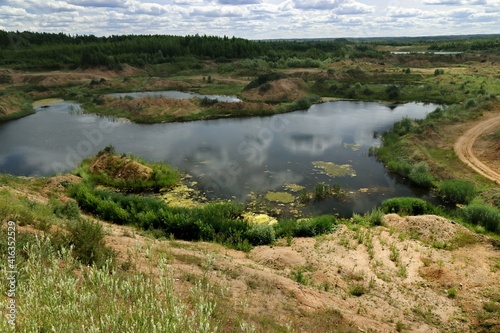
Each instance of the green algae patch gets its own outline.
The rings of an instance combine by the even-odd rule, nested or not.
[[[283,188],[288,191],[293,192],[299,192],[306,188],[305,187],[297,184],[286,184],[282,186],[284,187]]]
[[[266,214],[258,214],[250,212],[249,212],[242,214],[243,219],[248,222],[252,224],[266,224],[271,225],[276,224],[278,223],[277,219],[274,218]]]
[[[360,150],[361,146],[360,144],[353,144],[345,143],[343,144],[344,148],[350,149],[354,152]]]
[[[312,163],[316,169],[322,169],[322,173],[323,173],[331,177],[338,177],[349,176],[353,177],[356,176],[356,173],[352,166],[348,164],[341,165],[330,162],[320,161],[316,161]]]
[[[171,207],[175,207],[192,208],[203,206],[206,198],[200,195],[199,191],[193,188],[197,184],[194,180],[190,182],[186,179],[191,177],[187,176],[182,179],[182,183],[178,184],[166,191],[160,194],[160,198],[167,204]]]
[[[295,201],[295,197],[289,193],[285,192],[268,192],[265,196],[266,200],[282,203],[291,203]]]

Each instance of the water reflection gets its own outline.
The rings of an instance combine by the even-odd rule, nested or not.
[[[0,125],[0,171],[20,175],[47,175],[70,170],[85,157],[89,157],[111,143],[119,153],[131,153],[151,161],[163,161],[193,175],[210,197],[247,199],[249,193],[264,193],[270,190],[280,190],[284,184],[293,183],[312,189],[317,182],[338,183],[350,192],[357,193],[362,188],[384,188],[384,191],[358,194],[348,203],[336,203],[327,201],[316,208],[328,205],[328,210],[345,208],[351,210],[371,206],[388,196],[399,195],[415,195],[414,189],[398,182],[387,174],[382,164],[368,154],[369,148],[380,144],[380,140],[373,137],[373,131],[382,132],[404,117],[421,118],[435,109],[435,105],[411,103],[399,106],[391,110],[388,106],[377,103],[347,102],[333,102],[315,105],[308,110],[262,118],[226,119],[180,123],[145,125],[126,121],[78,113],[78,104],[65,102],[47,107],[31,116]],[[313,161],[323,161],[338,164],[348,164],[356,171],[357,177],[346,176],[333,178],[319,172],[313,165]]]

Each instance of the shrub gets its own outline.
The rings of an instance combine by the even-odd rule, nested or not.
[[[447,180],[441,183],[438,188],[438,193],[443,201],[455,204],[468,204],[473,200],[477,193],[475,186],[471,183],[464,180],[458,179],[454,179],[450,180]]]
[[[319,201],[323,200],[328,197],[331,193],[330,188],[327,184],[323,183],[317,183],[314,190],[314,200]]]
[[[59,217],[63,218],[64,217],[71,219],[75,219],[79,218],[80,214],[80,210],[77,203],[73,201],[68,201],[67,203],[63,204],[59,203],[59,202],[55,204],[55,206],[53,210],[55,214]]]
[[[427,188],[432,186],[433,182],[433,178],[429,171],[429,168],[427,163],[422,161],[417,163],[412,167],[408,176],[412,182],[421,187],[423,187]]]
[[[399,98],[400,94],[400,88],[397,86],[395,85],[391,85],[386,88],[386,93],[389,99],[394,100]]]
[[[488,231],[500,233],[500,211],[494,207],[482,204],[473,204],[468,206],[463,209],[462,213],[466,221],[472,224],[477,225],[483,226]]]
[[[86,265],[94,265],[98,267],[103,267],[106,263],[106,262],[114,257],[113,251],[104,244],[104,232],[101,224],[83,219],[80,220],[76,220],[68,223],[68,228],[69,232],[68,239],[69,244],[73,246],[73,253],[76,259]]]
[[[429,203],[423,200],[418,198],[408,197],[398,197],[389,199],[382,202],[381,207],[382,211],[387,214],[388,213],[405,214],[414,215],[433,214],[437,212],[436,207]]]
[[[336,221],[335,217],[332,215],[324,215],[320,216],[303,220],[297,222],[296,227],[294,234],[295,237],[312,237],[323,234],[331,232]]]
[[[255,246],[272,244],[275,240],[275,231],[271,225],[267,224],[259,224],[252,227],[246,232],[246,236],[248,240],[251,244]]]
[[[378,226],[382,224],[382,219],[384,215],[384,212],[379,208],[375,208],[377,209],[373,209],[368,216],[368,220],[370,224],[374,226]]]

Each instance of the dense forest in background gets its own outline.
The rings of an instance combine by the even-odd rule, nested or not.
[[[267,61],[277,62],[284,59],[309,59],[313,67],[314,61],[346,57],[355,58],[361,57],[382,58],[384,53],[375,48],[382,43],[393,45],[416,45],[424,43],[431,44],[430,50],[471,51],[500,51],[500,40],[497,36],[469,37],[458,39],[451,37],[447,39],[442,38],[386,39],[361,40],[345,39],[277,40],[256,41],[239,38],[194,35],[190,36],[150,35],[115,35],[107,37],[98,37],[91,35],[77,35],[71,36],[63,33],[9,32],[0,30],[0,65],[23,70],[49,70],[97,67],[106,67],[110,69],[120,69],[122,64],[128,64],[139,67],[150,65],[173,62],[185,57],[213,60],[221,63],[236,59],[247,59],[262,58]],[[307,67],[308,63],[300,62],[301,66]]]

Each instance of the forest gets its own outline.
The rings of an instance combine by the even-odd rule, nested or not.
[[[61,33],[11,32],[0,30],[0,66],[6,66],[14,69],[31,70],[52,70],[97,67],[106,67],[110,69],[120,69],[124,63],[134,66],[141,66],[175,62],[180,58],[193,57],[222,63],[237,59],[262,58],[267,61],[277,62],[281,59],[304,58],[312,60],[320,60],[348,57],[352,59],[363,57],[382,58],[385,52],[377,50],[376,46],[382,44],[398,45],[402,43],[415,45],[432,42],[428,50],[469,51],[500,51],[500,40],[486,36],[479,39],[468,37],[461,39],[441,37],[434,41],[428,38],[394,39],[372,39],[366,40],[344,39],[266,40],[258,41],[226,36],[222,37],[199,35],[178,36],[166,35],[115,35],[104,37],[97,37],[93,35],[69,35]]]

